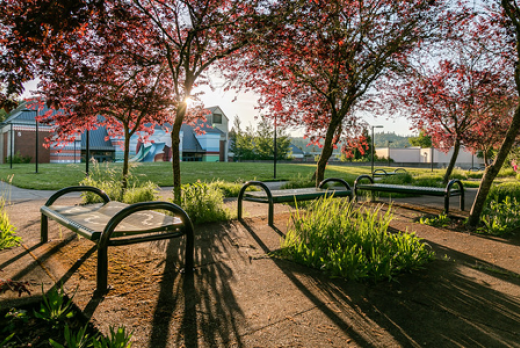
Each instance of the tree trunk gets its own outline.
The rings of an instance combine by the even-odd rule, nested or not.
[[[515,109],[515,113],[504,140],[496,156],[494,163],[486,168],[485,172],[478,190],[477,195],[473,203],[467,223],[468,227],[475,228],[478,224],[488,195],[494,180],[498,174],[509,153],[515,142],[517,136],[520,130],[520,105]]]
[[[448,184],[449,180],[455,166],[460,150],[460,140],[456,139],[454,144],[453,153],[443,179],[443,182],[445,185]]]
[[[186,103],[181,103],[177,109],[176,115],[172,127],[171,140],[172,138],[172,161],[173,183],[173,188],[174,202],[179,205],[181,201],[181,173],[180,168],[181,154],[179,149],[180,141],[180,132],[183,121],[186,111],[187,106]]]
[[[333,152],[333,146],[332,142],[336,131],[339,124],[339,122],[332,120],[327,130],[322,151],[317,166],[315,173],[313,177],[316,181],[315,185],[318,187],[319,183],[324,180],[324,175],[327,163],[331,156]]]
[[[130,138],[130,134],[129,129],[127,124],[124,124],[124,157],[122,175],[121,181],[122,189],[121,196],[123,197],[124,193],[128,186],[129,164]]]

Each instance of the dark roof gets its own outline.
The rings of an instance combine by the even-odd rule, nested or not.
[[[193,127],[185,124],[184,123],[181,127],[181,131],[183,132],[183,145],[182,143],[183,152],[206,152],[202,147],[199,142],[196,138],[196,134]]]
[[[27,108],[27,101],[22,101],[19,106],[8,114],[8,118],[3,122],[7,124],[11,123],[16,124],[35,124],[35,119],[36,115],[40,116],[45,114],[50,110],[46,105],[40,110],[33,110]],[[57,112],[53,110],[53,113]]]
[[[108,138],[108,134],[106,128],[101,127],[97,129],[89,131],[89,135],[90,149],[92,151],[114,151],[115,149],[111,142]],[[83,131],[81,138],[81,149],[86,151],[86,135]]]
[[[291,143],[290,146],[290,150],[291,150],[293,154],[301,154],[303,155],[304,153],[301,149]]]

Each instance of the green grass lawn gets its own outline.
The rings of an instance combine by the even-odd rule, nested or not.
[[[13,185],[21,188],[34,189],[55,190],[66,187],[77,185],[85,176],[85,164],[39,164],[39,174],[35,174],[35,164],[14,164],[13,169],[9,169],[9,164],[1,164],[0,169],[0,181],[11,181]],[[181,179],[183,184],[199,181],[208,182],[219,180],[230,182],[244,182],[250,180],[273,181],[273,164],[262,162],[182,162],[181,167]],[[149,180],[156,183],[160,186],[173,186],[171,163],[156,162],[154,163],[139,163],[130,171],[141,181]],[[305,179],[310,178],[316,167],[316,164],[277,164],[277,180]],[[357,177],[362,174],[370,174],[370,164],[366,166],[354,166],[328,165],[325,175],[326,178],[334,177],[341,178],[352,184]],[[434,181],[442,176],[443,169],[436,169],[432,172],[428,169],[405,168],[415,177],[431,177]],[[99,166],[99,170],[111,169],[120,172],[123,165],[112,163],[107,167],[105,163]],[[478,187],[479,181],[464,181],[465,187]],[[93,173],[97,170],[91,165],[89,172]],[[384,167],[387,171],[392,171],[396,168]]]
[[[77,185],[85,176],[85,164],[39,164],[39,174],[35,174],[35,164],[15,164],[11,170],[8,164],[1,164],[0,169],[0,181],[11,181],[13,185],[21,188],[34,189],[55,190],[65,187]],[[273,181],[273,163],[215,162],[182,162],[181,167],[181,179],[183,184],[199,181],[208,181],[221,180],[230,182],[254,180]],[[155,163],[140,163],[130,170],[141,181],[149,180],[156,183],[160,186],[173,186],[171,163],[157,162]],[[310,177],[315,170],[316,166],[312,164],[277,164],[277,180],[288,180],[300,177]],[[352,183],[358,175],[369,173],[371,167],[348,167],[331,165],[327,167],[325,177],[340,177]],[[110,163],[108,168],[121,172],[122,165]],[[98,166],[102,170],[106,169],[106,164]],[[90,165],[90,173],[95,172],[94,168]]]

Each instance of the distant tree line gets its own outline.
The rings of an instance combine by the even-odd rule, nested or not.
[[[232,130],[230,132],[230,152],[233,152],[233,161],[250,160],[274,160],[274,138],[275,132],[273,123],[265,118],[261,119],[256,130],[249,126],[244,129],[241,128],[240,120],[237,116],[234,121]],[[276,158],[279,160],[290,158],[291,152],[290,146],[291,140],[287,134],[283,130],[277,129],[276,140]]]

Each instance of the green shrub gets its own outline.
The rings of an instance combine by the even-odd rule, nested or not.
[[[503,177],[516,176],[516,173],[512,167],[508,166],[509,167],[505,167],[501,168],[501,169],[498,174],[497,177]]]
[[[281,185],[280,189],[295,189],[302,188],[315,187],[316,183],[316,181],[312,179],[312,175],[303,175],[299,172],[298,175],[291,178],[290,179],[290,180],[285,183]]]
[[[390,210],[383,215],[379,208],[372,210],[363,206],[358,208],[353,204],[345,200],[327,198],[315,201],[310,212],[306,213],[298,209],[292,215],[294,226],[290,228],[285,238],[281,244],[281,255],[308,266],[324,270],[334,277],[342,277],[347,279],[356,280],[368,279],[376,281],[384,279],[389,279],[402,272],[417,269],[434,258],[434,254],[413,234],[404,233],[394,234],[388,233],[388,227],[392,218]]]
[[[413,183],[414,180],[411,174],[407,173],[399,173],[401,174],[383,176],[381,182],[383,182],[389,184],[409,184]]]
[[[508,196],[511,199],[515,198],[518,201],[520,201],[520,182],[509,181],[511,182],[506,182],[498,184],[494,184],[491,188],[487,198],[488,206],[491,201],[499,202],[503,202]]]
[[[31,162],[32,157],[30,156],[22,156],[18,150],[14,155],[12,159],[12,163],[15,164],[27,164]],[[5,159],[5,163],[11,163],[11,156],[7,156]]]
[[[221,180],[217,180],[207,184],[211,187],[219,189],[222,193],[224,197],[238,197],[239,192],[243,185],[243,183],[237,182],[226,182]],[[256,190],[256,188],[254,187],[249,187],[251,188],[247,190]]]
[[[16,236],[16,230],[15,226],[11,224],[9,217],[6,211],[6,202],[4,197],[0,196],[0,250],[13,247],[20,245],[21,239],[20,237]]]
[[[111,200],[122,202],[129,204],[141,202],[154,201],[158,199],[159,188],[156,184],[150,181],[142,182],[135,177],[131,173],[128,177],[128,185],[127,189],[123,191],[121,181],[122,177],[120,173],[109,167],[108,163],[103,170],[99,164],[94,164],[92,174],[84,179],[79,184],[82,186],[93,186],[102,190],[108,195]],[[96,193],[86,192],[82,194],[84,204],[99,203],[103,201]]]
[[[215,186],[206,183],[197,182],[197,183],[182,185],[182,193],[180,206],[184,209],[194,224],[198,224],[210,222],[226,221],[231,219],[231,214],[224,206],[222,191]]]
[[[502,236],[516,232],[520,229],[520,203],[517,199],[507,196],[500,201],[492,200],[488,202],[480,218],[483,226],[478,229],[478,232],[482,233]]]
[[[451,221],[446,214],[441,213],[439,216],[429,217],[421,217],[420,219],[420,223],[426,225],[437,227],[447,227],[450,223]]]
[[[450,175],[450,180],[458,179],[459,180],[467,180],[468,178],[468,173],[459,168],[455,168],[452,172],[451,177]]]

